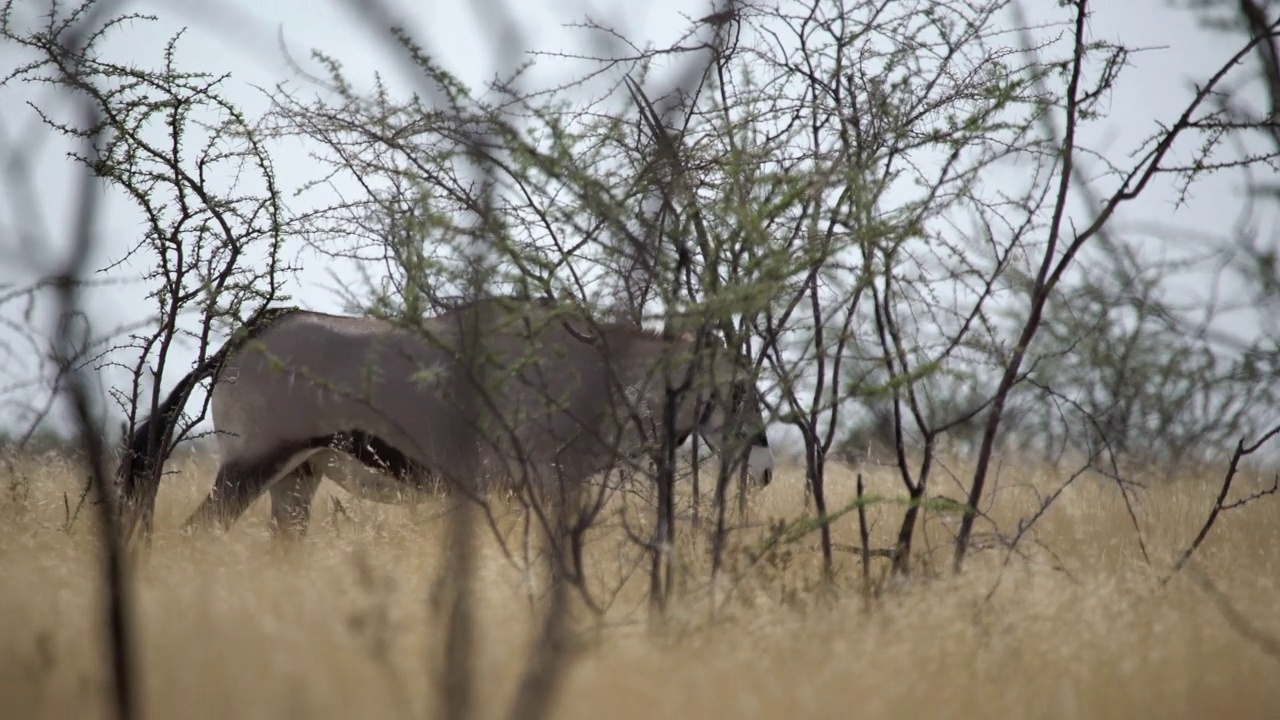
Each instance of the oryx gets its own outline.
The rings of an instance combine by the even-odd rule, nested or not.
[[[593,322],[580,311],[545,301],[489,298],[458,307],[409,327],[380,319],[332,315],[291,308],[265,313],[180,381],[155,414],[132,435],[117,473],[124,491],[127,529],[151,511],[141,482],[157,459],[148,441],[153,421],[171,423],[195,384],[210,377],[212,415],[221,458],[213,488],[186,524],[230,526],[262,493],[270,492],[274,526],[293,531],[305,530],[312,498],[323,474],[358,496],[393,503],[439,484],[482,492],[489,483],[551,478],[571,486],[637,452],[669,429],[678,444],[698,429],[722,456],[748,454],[749,475],[761,486],[771,479],[772,459],[757,393],[743,358],[720,342],[702,343],[688,333],[672,340],[632,325]],[[376,472],[326,471],[334,453],[345,454]],[[670,414],[665,413],[669,387],[676,387]]]

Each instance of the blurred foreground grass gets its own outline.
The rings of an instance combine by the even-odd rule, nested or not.
[[[835,597],[821,591],[816,534],[770,555],[739,579],[727,613],[710,623],[705,590],[707,544],[686,533],[681,545],[688,576],[668,634],[645,631],[644,565],[618,593],[601,623],[583,632],[554,715],[562,718],[630,717],[1272,718],[1280,706],[1279,664],[1225,621],[1221,606],[1186,573],[1162,588],[1158,580],[1200,526],[1221,478],[1213,474],[1150,483],[1135,507],[1152,563],[1143,561],[1128,512],[1112,484],[1084,478],[1066,491],[1015,556],[990,547],[977,552],[958,579],[949,575],[951,518],[929,511],[912,582],[888,584],[879,601],[866,603],[856,555],[839,552]],[[184,537],[175,530],[208,489],[213,462],[190,458],[162,487],[154,547],[134,571],[145,713],[150,718],[269,718],[424,717],[441,621],[428,599],[442,555],[439,507],[393,508],[358,502],[328,486],[320,494],[308,539],[291,546],[268,536],[265,499],[228,534]],[[49,455],[20,458],[0,478],[0,715],[7,718],[93,718],[105,714],[105,673],[99,626],[97,540],[90,507],[66,530],[67,509],[74,511],[83,473],[65,460]],[[1259,631],[1280,636],[1280,497],[1224,514],[1197,556],[1197,566]],[[532,624],[523,577],[490,540],[483,547],[478,578],[477,688],[483,716],[503,715],[524,662]],[[1036,506],[1036,497],[1063,480],[1054,469],[1005,462],[989,516],[1009,532]],[[751,519],[794,518],[803,509],[802,474],[793,468],[752,499]],[[620,530],[605,529],[590,543],[591,566],[600,587],[615,587],[629,566]],[[889,547],[902,507],[887,503],[870,508],[873,547]],[[837,467],[829,471],[833,508],[853,496],[853,474]],[[889,497],[902,495],[888,470],[866,469],[868,492]],[[736,575],[764,527],[738,532],[733,560]],[[857,545],[856,517],[850,513],[834,527],[838,544]],[[500,526],[516,535],[521,524],[514,506],[501,505]],[[953,483],[937,482],[945,496],[961,497]],[[1262,480],[1242,475],[1241,493]]]

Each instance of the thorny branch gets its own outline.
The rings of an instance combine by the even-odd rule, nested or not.
[[[95,492],[102,535],[104,604],[113,713],[118,720],[131,720],[139,714],[135,648],[132,626],[132,608],[125,554],[121,545],[114,490],[110,482],[102,429],[93,413],[89,384],[80,361],[89,323],[80,306],[80,291],[97,238],[100,194],[96,175],[87,168],[82,173],[69,253],[61,268],[51,278],[58,300],[58,321],[53,339],[54,356],[64,381],[62,391],[73,412],[79,441],[89,468]],[[62,53],[69,58],[78,59],[101,15],[110,10],[112,4],[105,2],[94,6],[66,27],[61,40]],[[94,157],[108,139],[100,109],[92,97],[79,96],[83,126],[94,130],[84,138],[85,157]],[[84,83],[78,63],[73,61],[62,69],[69,87]]]
[[[1227,510],[1239,508],[1253,500],[1275,493],[1280,481],[1279,477],[1271,488],[1231,503],[1227,503],[1227,498],[1238,472],[1240,462],[1246,457],[1253,454],[1280,433],[1280,424],[1268,431],[1252,444],[1246,445],[1243,438],[1238,442],[1230,460],[1216,499],[1204,523],[1190,544],[1179,557],[1170,573],[1162,581],[1163,585],[1185,566],[1206,538],[1220,514]]]

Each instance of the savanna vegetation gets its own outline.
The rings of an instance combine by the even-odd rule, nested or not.
[[[872,559],[873,598],[864,594],[855,521],[832,526],[838,552],[833,582],[825,580],[813,534],[767,548],[765,526],[740,536],[727,561],[738,571],[713,619],[706,583],[707,537],[684,529],[678,548],[687,583],[656,633],[646,623],[647,576],[635,572],[603,616],[573,627],[570,662],[551,715],[555,717],[834,717],[854,713],[877,717],[957,717],[1130,718],[1269,717],[1280,695],[1274,683],[1274,644],[1280,522],[1274,502],[1233,509],[1201,546],[1195,563],[1164,584],[1168,569],[1197,532],[1217,489],[1198,474],[1163,479],[1144,494],[1136,512],[1150,559],[1146,559],[1114,485],[1097,476],[1076,481],[1014,553],[987,539],[961,576],[948,572],[955,514],[927,513],[921,527],[922,569],[909,580],[885,581],[889,559]],[[141,706],[149,717],[421,717],[433,706],[447,618],[434,591],[444,532],[440,507],[388,508],[325,489],[308,542],[284,546],[270,538],[263,503],[226,536],[213,541],[182,536],[175,529],[208,489],[210,460],[181,461],[160,497],[154,546],[133,572]],[[109,717],[109,673],[98,619],[100,544],[89,512],[66,527],[82,486],[80,469],[61,457],[29,457],[11,470],[32,492],[4,499],[1,693],[11,717]],[[535,634],[522,576],[492,542],[482,542],[476,572],[476,710],[482,718],[506,714]],[[1064,478],[1034,460],[1000,470],[990,519],[1012,529]],[[752,502],[753,519],[793,518],[804,505],[803,474],[791,466]],[[630,542],[614,526],[592,533],[588,564],[601,580],[625,574],[618,549]],[[888,503],[867,508],[872,546],[891,547],[901,506]],[[830,473],[831,501],[839,506],[857,495],[854,473],[835,466]],[[863,474],[867,492],[897,498],[897,477],[883,468]],[[499,513],[505,528],[518,526],[518,504]],[[1262,489],[1266,477],[1250,476],[1241,483],[1244,494]]]
[[[258,110],[233,100],[235,78],[185,59],[181,32],[149,60],[115,57],[112,43],[154,20],[119,2],[5,3],[0,34],[12,63],[0,82],[76,179],[63,193],[47,193],[35,164],[41,145],[2,136],[6,274],[0,276],[4,362],[29,373],[0,383],[9,422],[0,452],[0,704],[11,717],[815,717],[1270,717],[1279,704],[1280,620],[1274,611],[1280,567],[1278,343],[1273,180],[1280,151],[1280,19],[1270,1],[1171,3],[1160,12],[1196,19],[1225,42],[1219,57],[1206,52],[1174,109],[1128,118],[1119,137],[1108,112],[1142,50],[1095,29],[1089,0],[1033,8],[1004,0],[717,3],[683,17],[675,40],[656,42],[588,17],[575,24],[583,46],[525,51],[516,17],[489,9],[504,72],[472,88],[381,2],[357,2],[362,29],[388,49],[389,73],[359,78],[325,47],[303,57],[285,42],[291,81],[254,89]],[[337,281],[340,309],[417,333],[458,303],[496,295],[540,299],[736,354],[760,396],[778,466],[767,488],[746,484],[747,447],[677,454],[674,430],[648,435],[581,493],[555,497],[530,480],[484,497],[456,490],[408,507],[364,503],[326,484],[303,539],[272,533],[264,500],[225,533],[178,530],[209,489],[217,464],[207,384],[179,381],[267,308],[307,304],[308,274],[318,271]],[[1179,224],[1200,193],[1221,197],[1240,199],[1209,229]],[[137,290],[137,319],[104,318],[93,300],[122,287]],[[696,390],[667,376],[659,416]],[[109,244],[107,216],[135,231]],[[480,347],[457,351],[470,368],[485,362]],[[467,426],[478,445],[505,429]]]

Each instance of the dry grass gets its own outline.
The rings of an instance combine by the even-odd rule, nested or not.
[[[862,599],[856,556],[841,552],[836,596],[828,601],[817,590],[816,535],[761,562],[741,583],[727,616],[712,624],[695,582],[676,612],[678,631],[657,637],[644,631],[640,590],[625,589],[597,632],[585,633],[557,704],[556,717],[880,717],[1135,718],[1272,717],[1280,703],[1277,661],[1226,622],[1221,607],[1187,575],[1161,589],[1158,579],[1203,520],[1217,482],[1213,477],[1152,483],[1136,508],[1153,563],[1143,562],[1129,516],[1113,487],[1089,479],[1071,487],[1039,526],[1029,557],[1006,560],[1003,550],[981,550],[959,579],[942,571],[950,557],[948,518],[930,513],[914,582],[892,586],[870,607]],[[183,538],[173,531],[202,495],[212,477],[209,463],[187,462],[162,490],[155,547],[135,572],[145,709],[150,718],[423,717],[427,712],[432,660],[441,625],[428,600],[440,553],[441,523],[401,510],[346,501],[350,514],[333,513],[329,497],[321,497],[309,539],[289,548],[267,537],[265,501],[227,535]],[[94,717],[104,714],[105,675],[98,610],[96,538],[88,511],[65,533],[64,492],[74,508],[79,473],[62,460],[29,458],[0,487],[0,707],[13,718]],[[1197,557],[1212,581],[1260,631],[1280,635],[1276,601],[1280,571],[1280,501],[1269,498],[1224,516]],[[478,668],[482,715],[502,715],[524,660],[531,623],[521,577],[495,549],[486,545],[480,570]],[[991,516],[1008,531],[1035,506],[1034,496],[1062,479],[1042,468],[1005,465]],[[800,476],[786,473],[753,501],[753,517],[795,517],[801,510]],[[889,503],[872,507],[873,546],[888,547],[902,509]],[[616,531],[592,544],[596,568],[616,576]],[[868,471],[870,492],[900,495],[888,472]],[[695,578],[703,574],[702,544],[689,540],[682,546]],[[835,504],[852,495],[852,476],[833,469]],[[852,514],[835,527],[839,543],[858,542]],[[942,493],[959,497],[954,485],[939,482]]]

